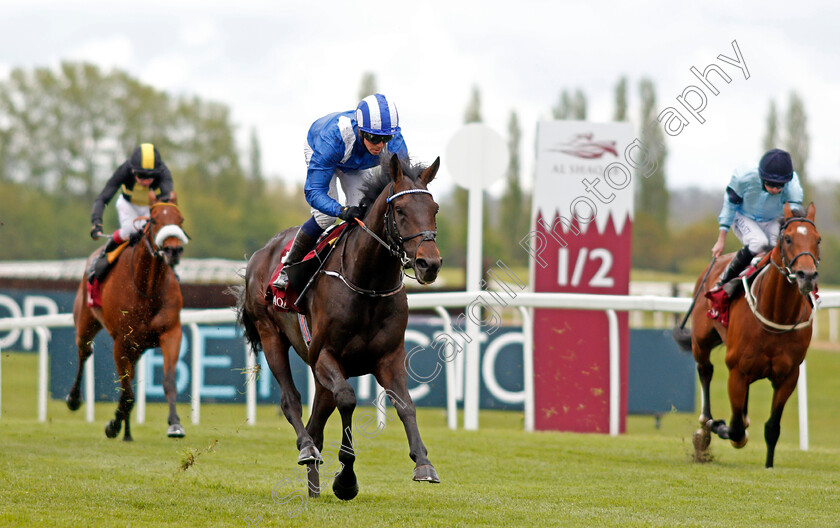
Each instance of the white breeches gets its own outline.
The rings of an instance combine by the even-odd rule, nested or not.
[[[739,240],[755,254],[768,245],[774,246],[778,239],[780,224],[778,219],[762,222],[758,222],[737,212],[733,222],[733,230]]]
[[[116,202],[115,206],[118,216],[120,224],[119,235],[122,240],[128,240],[130,235],[139,231],[143,225],[142,221],[136,221],[138,217],[148,217],[150,214],[150,206],[139,206],[127,201],[121,193]]]

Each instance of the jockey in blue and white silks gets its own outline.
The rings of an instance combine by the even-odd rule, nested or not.
[[[718,219],[720,227],[718,239],[712,250],[713,256],[717,257],[722,253],[727,232],[732,228],[744,247],[737,253],[724,272],[718,284],[722,284],[738,276],[754,256],[767,246],[776,245],[785,204],[789,203],[793,207],[801,206],[803,199],[803,191],[797,173],[793,171],[792,161],[788,153],[779,149],[772,149],[763,155],[758,167],[744,167],[736,169],[726,190],[722,208]]]
[[[371,169],[379,165],[379,155],[386,149],[404,159],[408,159],[408,153],[399,125],[399,118],[396,106],[383,95],[377,93],[363,99],[355,110],[329,114],[315,121],[310,127],[304,147],[307,174],[304,190],[305,197],[311,208],[312,217],[301,227],[288,254],[284,258],[284,263],[291,264],[298,262],[312,249],[321,233],[339,218],[348,222],[361,217],[363,212],[359,206],[362,195],[362,187],[369,177]],[[343,207],[337,200],[336,179],[340,182],[347,201]],[[279,288],[285,288],[288,278],[284,269],[273,284]]]

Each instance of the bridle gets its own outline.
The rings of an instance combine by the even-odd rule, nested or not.
[[[401,236],[393,211],[392,201],[400,196],[412,194],[427,194],[432,196],[431,192],[425,189],[411,189],[394,193],[394,184],[392,183],[386,200],[387,206],[384,218],[386,242],[368,228],[363,222],[358,222],[362,229],[387,249],[390,254],[400,260],[403,269],[409,269],[411,261],[416,260],[416,255],[420,245],[426,241],[436,241],[437,230],[424,230],[408,236]],[[413,258],[409,258],[404,248],[404,243],[418,237],[422,237],[415,249]]]
[[[152,239],[151,232],[151,228],[154,223],[154,219],[150,217],[141,217],[136,220],[142,219],[147,220],[142,230],[142,239],[145,247],[151,257],[159,259],[166,263],[165,249],[160,246],[164,240],[173,236],[181,240],[183,244],[186,244],[190,238],[178,224],[168,224],[161,227]],[[135,281],[134,274],[134,259],[131,259],[130,271],[134,288],[141,295],[148,298],[156,297],[160,294],[149,295],[144,293],[138,286]],[[175,207],[176,211],[180,212],[176,204],[165,202],[161,202],[152,205],[150,210],[160,206],[166,206]],[[163,287],[164,289],[169,280],[168,274]]]
[[[808,256],[812,258],[817,268],[820,261],[819,255],[815,255],[809,251],[801,252],[797,254],[788,262],[786,256],[786,254],[782,247],[785,242],[783,237],[785,229],[791,224],[795,222],[804,222],[812,225],[816,229],[815,223],[810,219],[803,217],[791,217],[781,226],[779,235],[780,239],[780,252],[781,266],[771,259],[771,263],[785,276],[788,282],[792,283],[796,280],[796,276],[791,268],[800,257],[804,256]]]
[[[401,291],[403,287],[403,270],[410,268],[412,260],[416,260],[416,255],[420,245],[425,241],[436,241],[437,230],[424,230],[405,237],[401,235],[393,213],[392,201],[398,197],[411,194],[426,194],[433,196],[430,191],[423,189],[412,189],[394,193],[394,185],[392,182],[386,202],[387,206],[384,218],[385,228],[385,241],[366,226],[360,219],[356,220],[358,225],[388,251],[391,255],[399,260],[401,265],[399,282],[396,287],[382,291],[370,290],[359,287],[343,276],[343,268],[344,252],[347,243],[343,244],[339,271],[325,270],[320,272],[338,278],[350,289],[356,293],[372,297],[386,297],[394,295]],[[422,237],[415,249],[414,258],[409,258],[404,248],[404,242],[418,237]]]

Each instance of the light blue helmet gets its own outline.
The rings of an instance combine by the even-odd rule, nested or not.
[[[398,112],[396,107],[393,102],[388,101],[384,95],[378,93],[364,98],[357,107],[355,117],[360,130],[375,135],[393,135],[400,131]]]

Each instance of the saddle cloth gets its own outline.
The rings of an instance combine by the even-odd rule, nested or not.
[[[314,249],[307,254],[301,262],[290,265],[288,270],[289,280],[287,287],[283,290],[274,286],[274,282],[284,267],[283,259],[290,250],[294,239],[289,241],[283,249],[280,261],[271,276],[265,295],[266,300],[271,302],[275,309],[279,311],[303,313],[295,304],[299,296],[299,292],[304,289],[310,278],[318,269],[347,225],[347,223],[342,223],[325,231],[318,240]]]
[[[755,265],[750,265],[737,277],[731,280],[723,287],[717,288],[706,292],[705,296],[709,301],[709,308],[706,315],[711,319],[716,320],[723,326],[728,328],[729,320],[729,308],[732,300],[736,298],[743,293],[742,285],[742,278],[746,277],[748,286],[749,287],[757,276],[760,270],[769,265],[770,253],[768,253]],[[734,285],[734,289],[729,287],[730,283]],[[727,290],[732,291],[732,297],[730,294]]]

